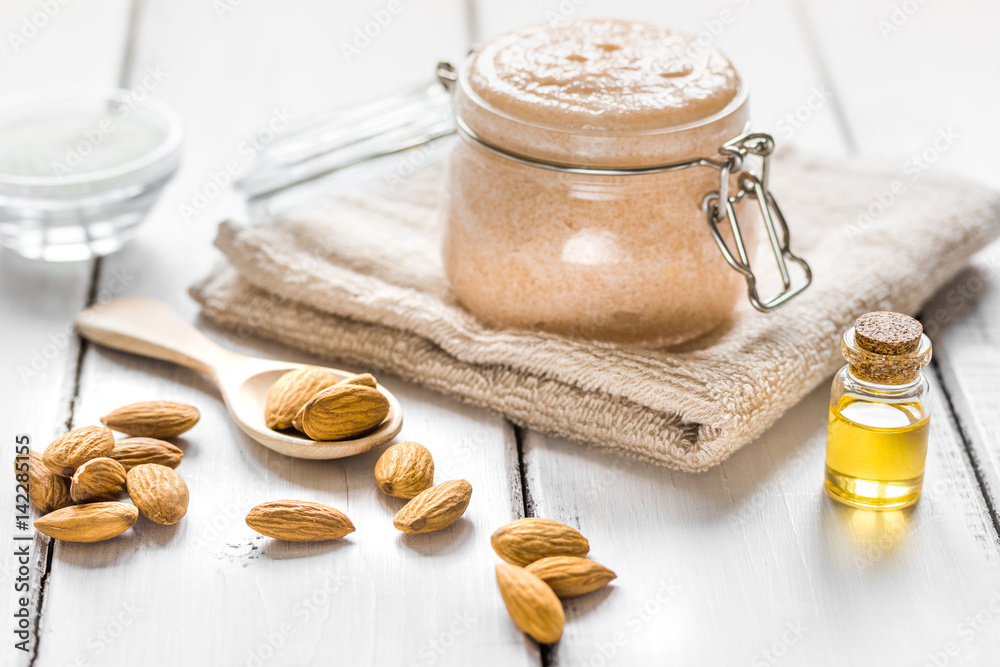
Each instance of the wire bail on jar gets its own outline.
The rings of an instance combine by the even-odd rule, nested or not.
[[[744,277],[748,285],[748,295],[752,305],[759,311],[766,312],[789,300],[807,288],[811,282],[811,269],[806,261],[790,250],[790,233],[784,217],[768,187],[769,159],[776,143],[770,134],[748,132],[729,141],[720,148],[720,154],[726,157],[720,168],[720,189],[706,194],[702,207],[707,217],[710,230],[727,263]],[[759,297],[756,277],[751,268],[735,209],[736,204],[747,198],[757,201],[777,264],[783,287],[779,293],[765,300]],[[739,258],[734,257],[718,227],[724,220],[729,220]],[[788,267],[788,260],[798,264],[804,273],[804,281],[793,287]],[[762,166],[758,177],[746,168],[746,158],[750,155],[759,156]],[[739,174],[739,189],[732,197],[728,194],[731,174]]]
[[[759,311],[767,312],[786,302],[811,285],[812,275],[808,262],[791,252],[789,230],[783,214],[768,187],[768,161],[775,144],[773,137],[766,133],[748,131],[720,146],[718,158],[701,157],[681,162],[634,168],[601,168],[550,162],[508,151],[484,140],[456,114],[455,122],[458,132],[489,152],[525,165],[567,173],[604,176],[640,175],[668,172],[697,167],[712,168],[719,171],[719,188],[706,194],[702,206],[711,233],[727,263],[746,279],[750,303]],[[782,282],[782,289],[774,295],[764,299],[759,294],[756,275],[751,268],[742,232],[736,215],[736,205],[746,199],[754,199],[758,204]],[[439,62],[436,76],[447,91],[452,92],[458,78],[456,67],[447,62]],[[720,225],[727,219],[732,232],[736,253],[732,252],[720,230]],[[796,263],[803,271],[803,280],[794,286],[789,270],[788,262]],[[748,170],[749,156],[760,157],[760,176]],[[739,190],[730,195],[730,178],[738,174]]]

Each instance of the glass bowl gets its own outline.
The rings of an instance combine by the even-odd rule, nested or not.
[[[118,89],[60,89],[29,92],[0,98],[0,244],[28,258],[56,261],[77,261],[108,254],[121,248],[135,233],[180,164],[183,130],[179,118],[172,110],[143,92]]]

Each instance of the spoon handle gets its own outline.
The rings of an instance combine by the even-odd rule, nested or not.
[[[233,368],[245,360],[243,356],[220,347],[184,320],[167,305],[154,299],[129,297],[93,306],[80,312],[76,319],[77,329],[84,338],[111,348],[171,362],[203,372],[217,379],[223,371]]]

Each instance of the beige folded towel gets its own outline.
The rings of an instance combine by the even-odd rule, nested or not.
[[[496,409],[518,424],[686,471],[705,471],[757,436],[841,365],[839,337],[861,312],[883,309],[913,313],[976,252],[1000,232],[1000,196],[970,182],[899,170],[880,170],[855,161],[808,158],[792,153],[777,158],[771,182],[792,229],[793,248],[811,262],[815,282],[804,294],[770,314],[760,314],[743,302],[728,325],[683,349],[649,350],[576,340],[541,333],[487,328],[461,308],[447,290],[439,255],[435,204],[441,166],[429,167],[397,184],[378,184],[343,198],[307,208],[265,226],[221,225],[216,243],[229,261],[191,290],[206,316],[245,335],[259,335],[368,370],[384,370],[474,404]]]

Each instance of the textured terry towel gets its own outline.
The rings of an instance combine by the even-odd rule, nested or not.
[[[228,260],[192,290],[205,315],[223,325],[269,338],[368,370],[385,370],[441,392],[503,413],[515,423],[686,471],[701,471],[714,465],[757,436],[841,365],[839,336],[861,312],[884,309],[913,313],[976,252],[997,235],[1000,223],[1000,196],[977,185],[927,174],[915,179],[899,171],[875,169],[860,162],[812,159],[792,153],[777,158],[772,185],[792,228],[792,246],[812,264],[815,283],[802,295],[768,315],[756,312],[745,301],[722,329],[681,349],[648,350],[575,340],[536,332],[489,329],[460,307],[447,290],[440,260],[436,203],[441,166],[428,167],[391,188],[383,183],[252,228],[223,222],[215,242]],[[877,193],[890,190],[898,182],[894,203],[880,205]]]

